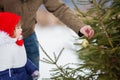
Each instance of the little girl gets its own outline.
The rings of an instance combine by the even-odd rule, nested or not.
[[[22,32],[21,25],[20,16],[17,15],[12,13],[6,12],[0,12],[0,80],[27,80],[27,74],[32,75],[30,76],[35,77],[37,76],[38,78],[39,73],[37,68],[28,58],[27,60],[26,53],[23,42],[22,37]]]

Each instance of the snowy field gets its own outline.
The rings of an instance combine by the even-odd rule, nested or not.
[[[74,31],[70,29],[65,26],[59,26],[59,25],[48,27],[44,27],[44,28],[39,26],[39,25],[36,24],[35,29],[35,30],[37,34],[38,39],[40,43],[44,49],[49,55],[49,56],[53,58],[53,53],[54,51],[57,56],[58,54],[61,50],[63,48],[65,48],[58,62],[59,65],[63,65],[69,63],[79,63],[78,57],[77,56],[76,51],[78,48],[78,46],[75,46],[74,43],[76,43],[76,38],[77,40],[78,36]],[[50,72],[51,69],[54,68],[55,68],[55,66],[48,64],[44,63],[40,61],[40,77],[41,79],[39,80],[45,80],[42,78],[49,78],[51,77]],[[42,51],[40,48],[40,59],[46,58],[46,56]]]

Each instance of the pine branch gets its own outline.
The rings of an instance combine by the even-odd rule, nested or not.
[[[108,34],[103,23],[101,22],[103,21],[100,21],[101,27],[103,28],[103,32],[104,31],[109,43],[112,48],[114,47],[109,35]]]
[[[74,6],[77,11],[78,12],[84,17],[86,17],[86,14],[81,11],[80,10],[74,1],[75,0],[71,0],[71,2],[72,2]]]
[[[56,57],[55,61],[53,60],[43,48],[41,44],[40,45],[39,41],[37,41],[40,47],[44,53],[47,57],[48,59],[43,58],[45,59],[40,61],[42,61],[49,64],[53,64],[57,66],[55,67],[59,68],[57,69],[60,70],[67,78],[68,76],[64,71],[62,67],[57,64],[58,61],[64,49],[64,48],[60,51],[59,55]],[[51,61],[48,60],[49,58],[50,60]],[[54,55],[56,56],[55,53]]]

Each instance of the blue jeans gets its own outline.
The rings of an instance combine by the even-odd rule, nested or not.
[[[9,71],[9,69],[2,71],[0,71],[0,80],[27,80],[27,76],[26,78],[27,74],[27,71],[26,73],[25,67],[22,67],[18,68],[11,68]]]
[[[29,36],[28,37],[24,39],[24,43],[26,50],[27,56],[38,68],[39,70],[39,46],[37,40],[37,38],[35,32]],[[31,78],[30,80],[32,80]]]

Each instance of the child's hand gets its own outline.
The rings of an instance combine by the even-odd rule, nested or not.
[[[35,71],[34,71],[32,75],[33,79],[34,80],[38,80],[39,76],[39,71],[37,70]]]

